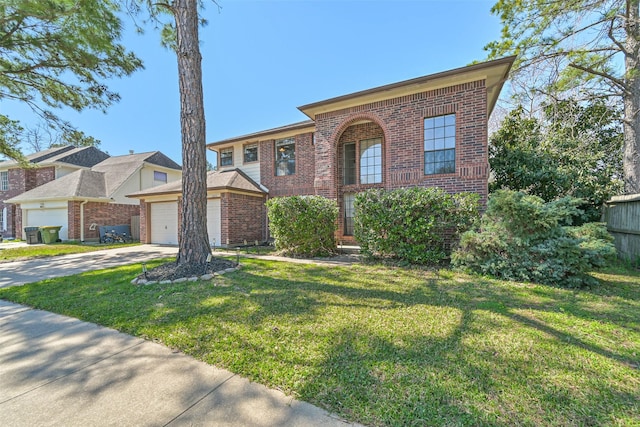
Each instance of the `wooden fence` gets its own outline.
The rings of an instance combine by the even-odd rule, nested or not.
[[[140,216],[132,216],[131,219],[131,235],[133,239],[133,240],[138,241],[140,240]]]
[[[614,197],[606,203],[603,220],[607,223],[607,229],[615,237],[615,245],[620,258],[632,261],[636,261],[640,260],[640,194],[635,194],[631,195],[619,196]]]

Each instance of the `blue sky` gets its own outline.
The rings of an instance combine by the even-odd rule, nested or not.
[[[208,25],[200,31],[205,109],[208,142],[280,126],[308,119],[296,108],[302,105],[370,88],[463,66],[486,57],[483,46],[500,35],[499,19],[489,13],[494,1],[470,0],[219,0],[221,11],[206,0]],[[113,155],[158,150],[182,164],[176,56],[160,46],[158,33],[150,29],[143,35],[136,35],[129,17],[124,19],[126,34],[122,42],[143,59],[146,68],[130,77],[109,82],[109,87],[121,94],[122,100],[110,108],[106,114],[89,110],[79,113],[65,110],[61,115],[86,133],[102,141],[101,148]],[[3,111],[28,125],[32,117],[14,106],[14,111]]]

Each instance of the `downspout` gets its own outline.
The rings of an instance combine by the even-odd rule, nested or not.
[[[80,241],[83,242],[85,241],[84,234],[84,205],[89,202],[87,201],[89,200],[84,200],[80,205]]]

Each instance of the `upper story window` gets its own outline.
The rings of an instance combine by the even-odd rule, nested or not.
[[[233,148],[231,147],[231,148],[220,149],[220,165],[223,166],[229,166],[233,165]]]
[[[291,175],[295,173],[295,138],[290,138],[275,140],[275,166],[276,176]]]
[[[154,186],[157,185],[167,184],[167,173],[159,171],[154,171]]]
[[[360,141],[360,184],[367,184],[382,183],[382,138],[374,138],[371,139]]]
[[[243,149],[243,162],[246,163],[257,162],[258,160],[258,143],[254,143],[246,145],[245,145]]]
[[[450,114],[448,115],[439,116],[424,119],[424,171],[425,175],[455,173],[455,157],[456,135],[456,114]]]
[[[3,171],[1,172],[0,173],[0,191],[5,191],[9,190],[9,186],[8,171]]]

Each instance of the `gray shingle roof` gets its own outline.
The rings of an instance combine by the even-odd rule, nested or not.
[[[62,177],[44,184],[8,200],[5,202],[12,203],[21,203],[29,201],[38,200],[69,199],[77,198],[94,199],[109,199],[105,183],[105,174],[101,172],[92,171],[84,169],[80,169]]]
[[[212,171],[207,173],[207,190],[237,190],[263,194],[267,193],[263,188],[239,169],[230,169],[221,171]],[[178,194],[182,192],[182,182],[179,180],[159,186],[143,190],[127,195],[127,197],[138,198],[144,198],[144,196],[171,194]]]
[[[92,166],[90,170],[81,169],[42,185],[6,201],[10,203],[23,203],[27,201],[82,198],[95,199],[110,199],[117,190],[135,173],[147,163],[178,170],[182,168],[159,151],[110,157],[105,158],[100,162]],[[91,147],[85,147],[81,149],[72,149],[47,158],[46,162],[62,162],[70,158],[79,161],[83,158],[87,159],[98,158],[99,154],[86,149]]]
[[[76,166],[89,168],[109,157],[109,155],[94,147],[76,147],[69,145],[68,146],[56,147],[30,154],[25,156],[28,161],[35,165],[42,166],[57,163],[65,163]],[[21,166],[16,161],[12,160],[0,163],[2,167],[12,168]]]

